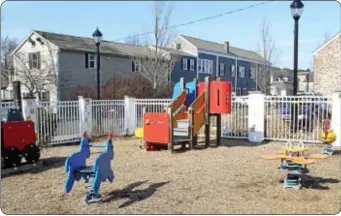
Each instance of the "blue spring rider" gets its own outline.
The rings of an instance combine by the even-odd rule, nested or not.
[[[102,202],[102,198],[99,192],[101,183],[107,180],[111,182],[115,179],[114,173],[111,167],[111,162],[114,158],[114,150],[112,142],[112,132],[109,136],[105,146],[100,147],[105,147],[105,151],[98,156],[97,157],[93,166],[86,166],[86,159],[90,157],[90,147],[89,140],[85,131],[80,143],[80,147],[79,151],[72,154],[66,159],[65,164],[65,171],[67,174],[67,178],[65,182],[64,188],[66,193],[69,193],[71,191],[75,181],[80,181],[78,180],[84,179],[85,183],[86,194],[84,198],[84,203],[86,204]]]

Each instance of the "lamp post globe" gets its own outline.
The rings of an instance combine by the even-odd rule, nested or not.
[[[95,41],[96,46],[99,46],[102,40],[102,38],[103,34],[99,31],[98,26],[95,31],[94,31],[92,35],[93,37],[94,43]]]
[[[299,20],[300,17],[303,11],[304,4],[303,4],[301,0],[294,0],[290,6],[291,10],[292,16],[294,19],[295,20]]]

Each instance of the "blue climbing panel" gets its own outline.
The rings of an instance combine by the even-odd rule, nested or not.
[[[196,88],[195,83],[193,80],[192,82],[188,82],[185,84],[186,92],[187,90],[187,95],[185,104],[188,109],[189,105],[193,103],[196,97]],[[174,85],[173,90],[172,100],[175,100],[180,95],[181,91],[180,82],[178,82]]]

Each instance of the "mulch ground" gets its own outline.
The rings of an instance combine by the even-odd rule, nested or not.
[[[66,175],[64,171],[65,158],[72,152],[77,150],[79,146],[62,146],[42,149],[42,159],[45,165],[35,170],[2,178],[1,190],[1,210],[7,214],[221,214],[335,214],[340,211],[341,202],[340,193],[340,151],[328,159],[316,161],[313,165],[308,166],[309,171],[306,175],[306,185],[300,190],[284,190],[280,183],[284,176],[278,169],[279,161],[267,161],[259,158],[262,153],[274,151],[284,145],[279,143],[269,143],[261,145],[251,145],[246,141],[225,140],[222,147],[171,154],[167,151],[155,152],[146,152],[137,147],[138,140],[116,140],[115,145],[115,158],[112,163],[116,178],[113,183],[106,182],[102,183],[101,192],[105,203],[85,206],[82,201],[84,193],[84,182],[75,183],[73,191],[68,194],[64,193],[63,186]],[[88,164],[93,164],[93,157],[102,149],[92,149],[93,154]],[[311,152],[318,153],[320,148],[314,147]]]

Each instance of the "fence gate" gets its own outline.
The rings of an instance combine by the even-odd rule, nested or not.
[[[36,121],[35,125],[37,133],[38,139],[38,144],[59,144],[76,142],[80,140],[80,136],[79,125],[80,125],[79,118],[79,105],[78,101],[60,101],[55,103],[45,102],[39,102],[37,109],[36,116]]]
[[[125,119],[125,105],[124,100],[92,100],[92,135],[96,137],[97,136],[104,136],[111,132],[115,135],[125,135],[125,127],[124,123]]]
[[[234,96],[236,97],[232,97],[232,112],[229,114],[223,114],[222,117],[221,122],[222,134],[222,138],[248,139],[248,104],[247,102],[248,96]],[[215,121],[214,124],[211,124],[215,126]]]
[[[322,128],[323,119],[331,116],[331,98],[319,96],[265,96],[265,140],[292,141],[315,142],[320,142],[320,138],[319,138]],[[297,120],[291,117],[293,114],[297,115]],[[294,104],[298,108],[292,109]]]

